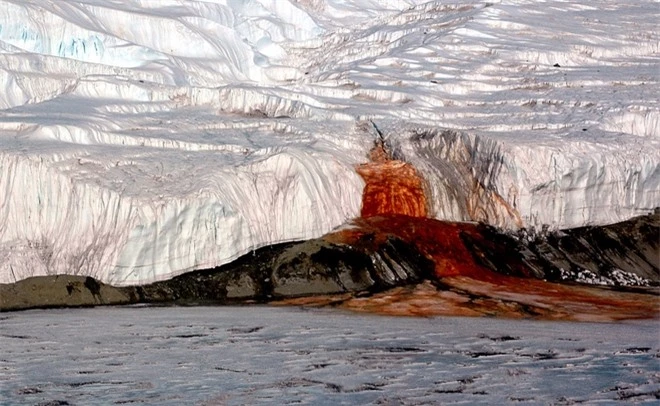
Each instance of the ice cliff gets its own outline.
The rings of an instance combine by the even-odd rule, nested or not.
[[[232,0],[212,2],[189,0],[131,0],[120,2],[96,0],[0,0],[0,284],[34,275],[68,273],[94,276],[105,282],[123,285],[162,280],[192,269],[224,264],[258,247],[277,242],[317,237],[359,215],[364,182],[355,169],[365,162],[375,139],[382,137],[398,159],[414,166],[425,182],[430,216],[442,219],[483,221],[510,228],[547,224],[555,228],[616,222],[660,207],[660,107],[658,103],[660,35],[657,24],[657,5],[654,1],[612,2],[513,1],[343,0]]]

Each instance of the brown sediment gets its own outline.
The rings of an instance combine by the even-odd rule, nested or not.
[[[542,313],[537,317],[547,319],[585,321],[613,321],[627,319],[633,319],[656,318],[660,316],[660,297],[657,290],[650,290],[646,293],[619,291],[606,287],[552,283],[537,279],[529,279],[503,276],[492,281],[477,280],[467,277],[455,277],[442,281],[453,288],[467,291],[473,295],[486,297],[499,301],[516,303],[521,305],[523,310],[532,309]]]
[[[412,316],[431,317],[436,316],[497,317],[522,319],[603,322],[609,322],[634,319],[659,318],[660,297],[657,291],[648,294],[629,292],[617,292],[607,288],[561,285],[553,292],[558,285],[546,282],[528,291],[518,292],[508,284],[494,284],[465,277],[443,279],[441,289],[429,281],[414,286],[400,287],[366,297],[324,296],[301,299],[291,299],[276,303],[284,305],[331,306],[352,311],[394,316]]]

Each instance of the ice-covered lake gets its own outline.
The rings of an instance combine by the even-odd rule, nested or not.
[[[355,314],[332,310],[267,307],[130,307],[25,311],[0,315],[0,405],[80,405],[103,404],[203,405],[246,404],[508,404],[558,404],[611,402],[616,400],[655,403],[660,395],[660,332],[657,320],[611,324],[571,323],[475,318],[398,318]]]

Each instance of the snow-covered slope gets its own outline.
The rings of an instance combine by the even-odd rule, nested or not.
[[[376,135],[374,123],[399,157],[417,167],[426,181],[434,217],[455,220],[482,220],[508,227],[548,224],[558,227],[614,222],[660,206],[659,12],[654,1],[614,2],[511,1],[345,0],[232,0],[212,2],[198,0],[0,0],[0,284],[39,274],[72,273],[92,275],[113,284],[141,283],[170,277],[190,269],[223,264],[261,245],[319,236],[359,214],[363,184],[354,167],[364,161]]]

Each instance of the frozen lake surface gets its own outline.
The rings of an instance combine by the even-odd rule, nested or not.
[[[130,307],[25,311],[0,315],[0,405],[80,405],[103,404],[204,405],[239,404],[503,404],[534,404],[609,403],[616,400],[656,404],[660,391],[660,338],[657,320],[614,324],[569,323],[475,318],[399,318],[353,314],[332,310],[256,307]]]

